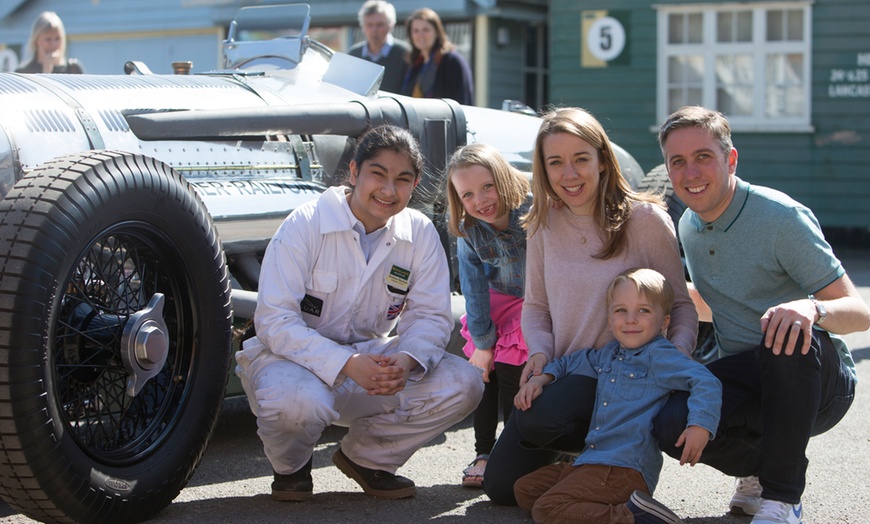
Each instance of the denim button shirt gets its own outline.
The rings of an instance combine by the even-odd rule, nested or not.
[[[459,266],[460,286],[466,302],[467,326],[475,347],[482,349],[494,348],[497,338],[496,329],[491,319],[489,289],[491,288],[505,294],[523,298],[525,281],[526,231],[520,226],[520,218],[528,212],[532,202],[530,195],[520,207],[511,211],[508,228],[503,231],[498,231],[489,224],[479,220],[474,220],[472,225],[466,227],[466,220],[459,224],[459,229],[465,236],[457,239],[457,251]]]
[[[573,352],[545,366],[543,372],[554,376],[556,380],[571,374],[598,378],[595,405],[584,449],[575,462],[576,467],[583,464],[601,464],[631,468],[642,473],[651,494],[657,484],[663,461],[657,441],[652,435],[652,421],[673,390],[690,391],[688,403],[689,413],[687,426],[696,425],[708,430],[714,436],[719,422],[721,403],[721,383],[702,365],[692,360],[678,350],[665,337],[659,336],[645,345],[633,350],[623,349],[616,340],[598,350],[588,349]]]

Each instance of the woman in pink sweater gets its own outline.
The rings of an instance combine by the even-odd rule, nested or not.
[[[635,267],[654,268],[674,285],[675,297],[668,337],[688,358],[695,346],[698,317],[687,290],[674,227],[659,196],[635,193],[621,173],[613,148],[601,124],[589,112],[578,108],[560,108],[545,116],[538,133],[533,161],[533,206],[524,223],[528,231],[525,299],[522,315],[522,329],[530,352],[520,383],[539,373],[548,362],[580,348],[600,347],[615,339],[606,324],[605,297],[608,283],[624,270]],[[529,411],[512,413],[491,454],[484,476],[484,488],[493,503],[508,505],[516,504],[512,485],[520,477],[554,461],[562,453],[579,453],[583,447],[593,409],[596,379],[576,375],[545,391]],[[537,205],[554,200],[558,205]]]

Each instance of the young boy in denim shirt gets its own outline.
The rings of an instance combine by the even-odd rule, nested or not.
[[[662,334],[667,329],[673,298],[672,288],[661,274],[651,269],[631,269],[620,274],[612,281],[607,294],[608,324],[617,340],[601,348],[575,351],[547,365],[541,375],[531,377],[516,396],[515,407],[526,411],[547,384],[571,374],[578,374],[597,378],[596,403],[585,448],[573,464],[566,462],[549,465],[522,477],[515,483],[514,490],[519,506],[531,514],[535,522],[575,522],[582,518],[584,522],[678,524],[681,519],[652,497],[663,462],[656,439],[652,436],[652,420],[673,390],[690,391],[688,424],[676,443],[683,451],[680,463],[694,465],[718,425],[721,402],[721,384],[704,366],[692,360],[675,348]]]

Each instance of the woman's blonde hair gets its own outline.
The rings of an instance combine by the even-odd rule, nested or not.
[[[527,175],[512,166],[500,153],[496,148],[487,144],[477,143],[465,146],[456,151],[449,160],[445,180],[448,205],[448,229],[454,235],[460,237],[465,236],[458,227],[464,220],[466,228],[477,224],[477,219],[467,214],[461,199],[452,181],[452,176],[457,169],[478,165],[486,169],[492,174],[496,190],[498,194],[499,210],[499,218],[522,205],[528,196],[530,185]]]
[[[551,135],[568,134],[578,137],[589,144],[598,151],[598,162],[604,167],[601,171],[592,213],[594,222],[599,228],[604,245],[594,258],[607,259],[622,253],[627,244],[626,226],[631,216],[634,204],[638,202],[651,202],[664,208],[664,203],[660,195],[634,192],[622,174],[612,145],[602,125],[591,113],[584,109],[570,107],[556,109],[545,114],[537,135],[533,159],[532,191],[535,203],[523,223],[531,237],[541,228],[546,226],[550,209],[549,200],[560,200],[548,179],[543,149],[544,140]]]
[[[37,40],[41,34],[49,30],[57,30],[61,38],[60,56],[63,58],[63,63],[66,63],[67,40],[63,23],[59,16],[54,11],[46,11],[37,16],[33,24],[30,36],[26,45],[26,49],[30,60],[36,58],[38,54],[38,47]]]

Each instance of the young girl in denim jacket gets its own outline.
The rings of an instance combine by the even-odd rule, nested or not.
[[[528,356],[528,349],[523,338],[520,324],[525,282],[526,235],[520,220],[529,210],[531,204],[530,185],[527,176],[511,166],[494,147],[484,144],[471,144],[455,152],[448,165],[447,190],[450,232],[456,236],[461,290],[466,300],[466,314],[462,318],[462,335],[468,340],[463,350],[473,365],[481,369],[485,387],[483,399],[474,413],[475,448],[476,458],[464,472],[462,484],[467,487],[482,487],[483,474],[489,454],[495,443],[500,403],[505,422],[511,412],[513,398],[519,389],[520,375]]]

